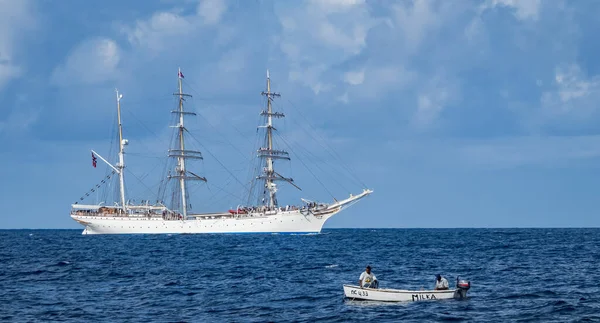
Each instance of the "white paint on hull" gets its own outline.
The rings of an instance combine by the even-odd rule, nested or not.
[[[158,217],[150,218],[145,217],[113,216],[96,216],[71,214],[72,219],[86,226],[82,234],[150,234],[207,233],[319,233],[327,219],[340,211],[321,216],[304,215],[297,211],[288,211],[266,216],[217,218],[213,219],[171,220],[164,220]]]
[[[419,301],[432,300],[451,299],[455,298],[456,290],[433,290],[417,291],[388,289],[380,289],[362,288],[358,286],[350,285],[343,285],[345,297],[352,299],[376,301],[389,302],[402,302]]]

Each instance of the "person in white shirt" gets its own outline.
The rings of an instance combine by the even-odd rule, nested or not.
[[[371,271],[371,267],[367,266],[365,271],[360,275],[359,280],[359,285],[360,287],[371,288],[377,288],[378,284],[377,278],[376,277]]]
[[[435,290],[448,290],[449,288],[447,279],[443,277],[439,274],[438,275],[437,273],[436,278]]]

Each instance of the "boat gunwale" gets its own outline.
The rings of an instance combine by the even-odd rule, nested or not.
[[[408,290],[392,289],[366,288],[354,285],[343,284],[344,287],[352,288],[357,289],[369,291],[381,292],[388,293],[396,293],[405,294],[424,293],[429,294],[433,293],[438,294],[452,293],[456,292],[457,289],[440,290]]]

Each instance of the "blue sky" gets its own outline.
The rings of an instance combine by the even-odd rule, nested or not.
[[[289,116],[277,127],[286,142],[302,145],[290,164],[278,166],[287,175],[292,175],[304,191],[282,186],[280,202],[292,204],[301,197],[330,200],[328,190],[339,198],[361,191],[361,184],[339,169],[337,159],[314,139],[324,138],[374,194],[329,221],[327,227],[599,227],[597,206],[600,178],[600,46],[597,41],[599,1],[524,0],[450,1],[315,0],[297,1],[162,0],[141,2],[0,0],[0,130],[1,228],[79,228],[68,216],[70,205],[104,177],[104,167],[91,168],[89,148],[108,155],[115,114],[114,87],[123,93],[125,135],[128,140],[128,195],[140,199],[150,195],[161,177],[160,167],[169,137],[170,110],[174,108],[178,66],[185,72],[185,87],[194,97],[187,106],[200,114],[189,125],[206,157],[196,170],[210,180],[208,185],[193,189],[194,211],[218,211],[237,205],[241,189],[235,178],[245,182],[261,107],[266,68],[270,69],[274,88],[284,95],[275,106]],[[296,157],[310,156],[304,161],[327,189],[323,188]]]

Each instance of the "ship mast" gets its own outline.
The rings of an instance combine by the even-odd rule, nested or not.
[[[119,151],[118,155],[119,157],[119,163],[116,165],[118,170],[119,175],[120,189],[120,193],[121,205],[124,213],[126,213],[125,191],[124,182],[124,170],[125,166],[124,159],[124,146],[128,144],[128,141],[125,139],[123,139],[121,118],[121,114],[120,101],[122,97],[122,94],[119,94],[118,90],[116,90],[117,105],[118,115],[118,121],[119,143]]]
[[[186,159],[202,159],[201,151],[185,150],[184,132],[187,131],[184,125],[184,115],[196,115],[196,113],[184,111],[184,105],[185,97],[191,97],[191,95],[183,93],[182,84],[183,75],[180,68],[178,71],[178,93],[173,94],[179,98],[178,110],[170,111],[173,113],[179,114],[178,123],[177,125],[172,127],[177,128],[178,142],[178,147],[175,149],[169,149],[169,157],[177,158],[177,164],[175,174],[168,177],[171,178],[178,178],[181,197],[182,214],[184,219],[186,219],[188,214],[187,188],[186,181],[189,180],[197,180],[206,181],[206,179],[186,170]]]
[[[259,115],[266,116],[266,125],[259,127],[266,128],[266,133],[265,146],[258,149],[258,157],[265,159],[265,166],[261,175],[256,178],[264,180],[264,196],[268,190],[268,199],[267,203],[263,200],[263,206],[265,203],[270,209],[278,206],[276,195],[277,189],[275,181],[280,180],[288,182],[298,188],[293,182],[293,179],[284,177],[277,173],[274,169],[274,159],[279,159],[290,160],[289,153],[283,150],[273,149],[273,131],[276,130],[273,126],[273,118],[282,118],[286,116],[280,112],[273,112],[272,105],[272,99],[282,96],[279,93],[271,92],[270,77],[268,69],[267,72],[267,78],[266,91],[261,92],[261,95],[267,96],[267,109],[262,111]]]

